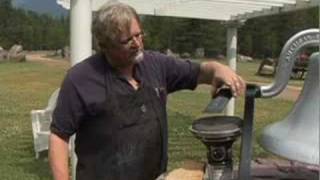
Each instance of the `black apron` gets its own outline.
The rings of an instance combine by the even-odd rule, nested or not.
[[[112,88],[106,91],[106,101],[99,105],[95,105],[94,109],[86,119],[80,126],[76,138],[76,152],[78,159],[76,179],[79,180],[150,180],[154,179],[163,172],[163,164],[161,161],[163,154],[163,144],[162,139],[163,134],[161,126],[165,120],[163,105],[161,103],[159,95],[156,89],[143,82],[137,91],[128,93],[121,93]]]

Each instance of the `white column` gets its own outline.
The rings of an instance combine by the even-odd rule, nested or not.
[[[70,28],[71,32],[70,37],[70,44],[71,54],[70,56],[71,60],[71,64],[73,65],[83,60],[88,57],[92,54],[92,40],[91,27],[92,19],[91,4],[91,0],[71,0],[70,13]]]
[[[236,66],[237,46],[237,27],[235,24],[231,23],[229,24],[227,24],[227,57],[228,65],[234,70],[236,70]],[[233,97],[229,102],[226,108],[225,114],[229,116],[233,116],[234,115],[235,107],[235,100]]]
[[[71,52],[70,57],[72,66],[88,57],[92,54],[92,38],[91,27],[92,19],[91,4],[91,0],[71,0],[70,13],[70,46]],[[76,170],[77,158],[74,149],[74,144],[75,136],[76,135],[72,136],[70,141],[71,143],[71,155],[72,175],[72,179],[75,180],[76,178]]]

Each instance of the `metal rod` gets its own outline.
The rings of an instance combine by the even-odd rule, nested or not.
[[[241,152],[239,170],[239,180],[251,180],[251,168],[252,150],[253,152],[252,145],[253,124],[254,116],[254,108],[255,98],[258,94],[259,96],[261,95],[256,92],[260,92],[258,87],[255,85],[247,85],[246,95],[245,100],[245,104],[244,121],[242,129],[241,148]]]

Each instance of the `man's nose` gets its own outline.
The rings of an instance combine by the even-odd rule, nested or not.
[[[141,46],[142,42],[141,38],[134,36],[132,40],[132,42],[131,47],[134,48],[139,48]]]

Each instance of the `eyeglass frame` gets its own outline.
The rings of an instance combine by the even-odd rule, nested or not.
[[[135,38],[139,40],[141,40],[147,35],[143,32],[145,31],[139,31],[141,32],[137,33],[136,34],[129,37],[124,40],[119,41],[119,42],[121,45],[129,47],[132,46],[134,39]]]

